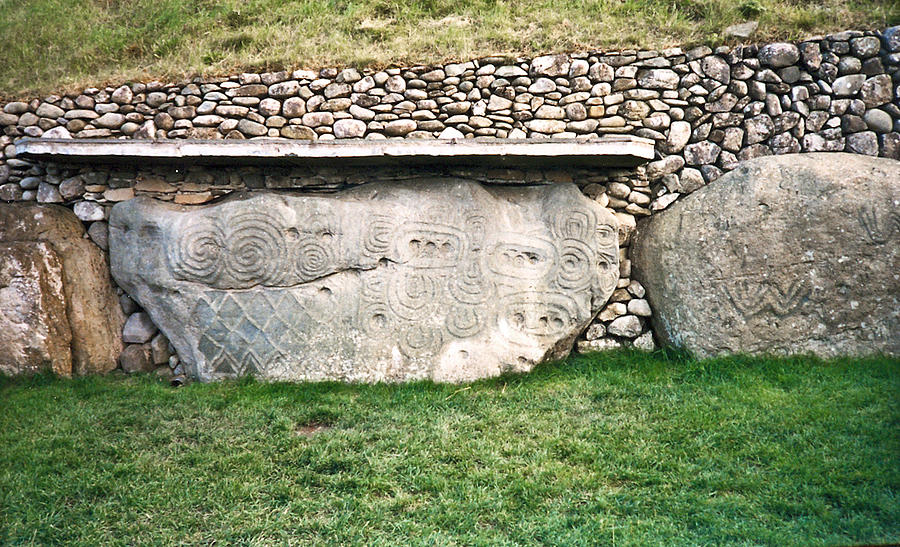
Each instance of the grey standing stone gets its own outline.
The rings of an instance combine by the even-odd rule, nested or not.
[[[565,355],[615,289],[619,277],[617,223],[612,214],[568,183],[522,187],[485,187],[468,181],[446,179],[396,183],[375,183],[329,196],[261,194],[231,198],[213,205],[188,208],[140,197],[116,205],[109,225],[113,277],[143,306],[172,343],[188,369],[202,380],[256,373],[267,378],[302,380],[395,381],[429,378],[440,381],[462,381],[513,371],[527,371],[540,362]]]
[[[667,344],[682,346],[704,356],[738,352],[757,353],[813,353],[826,356],[884,353],[900,356],[900,212],[896,206],[900,201],[900,165],[897,161],[850,154],[799,154],[760,158],[748,162],[654,216],[640,229],[631,248],[635,274],[647,288],[647,296],[653,306],[655,333]]]
[[[6,260],[17,258],[0,250],[0,311],[0,371],[5,358],[17,359],[11,349],[34,343],[34,337],[43,338],[34,349],[50,346],[55,348],[47,363],[59,360],[68,362],[69,370],[55,370],[60,373],[86,374],[107,372],[113,369],[122,347],[120,335],[124,320],[116,302],[116,294],[112,287],[105,255],[92,243],[85,239],[83,225],[67,208],[52,205],[13,204],[0,206],[0,243],[31,249],[41,255],[41,261],[48,260],[59,265],[58,272],[46,277],[19,276],[5,269],[9,265],[20,268]],[[16,287],[28,286],[38,280],[40,287],[38,293],[31,295],[32,301],[25,305],[11,303],[5,298],[18,293]],[[42,324],[41,315],[50,312],[52,322]],[[47,298],[60,302],[64,308],[58,309]],[[36,351],[25,360],[40,356],[40,351]],[[20,329],[24,326],[30,331],[24,336]],[[8,335],[19,341],[11,344]]]
[[[72,335],[66,316],[66,296],[63,289],[62,261],[48,242],[20,241],[7,241],[0,238],[0,307],[3,311],[0,317],[0,372],[7,375],[30,374],[47,371],[66,376],[72,374],[72,359],[70,347]]]

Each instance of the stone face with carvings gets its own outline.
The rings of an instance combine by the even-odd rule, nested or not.
[[[270,379],[377,382],[425,379],[454,382],[531,369],[535,364],[567,355],[575,339],[607,301],[618,283],[617,221],[609,211],[582,195],[572,183],[526,187],[486,187],[470,181],[440,179],[400,183],[373,183],[332,195],[259,193],[233,196],[212,205],[187,208],[140,197],[114,206],[110,224],[111,265],[115,280],[148,311],[195,377],[206,380],[251,374]]]
[[[633,246],[633,267],[647,289],[647,296],[653,307],[655,333],[666,343],[682,346],[703,356],[741,352],[758,354],[811,352],[823,356],[883,353],[900,355],[900,161],[848,154],[819,153],[765,157],[749,161],[640,226]]]

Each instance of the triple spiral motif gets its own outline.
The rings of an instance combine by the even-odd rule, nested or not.
[[[331,234],[305,233],[301,234],[270,213],[248,211],[216,218],[196,217],[186,220],[169,254],[169,260],[174,276],[180,279],[204,284],[216,288],[248,288],[256,286],[286,286],[318,278],[328,274],[335,269],[335,240]]]

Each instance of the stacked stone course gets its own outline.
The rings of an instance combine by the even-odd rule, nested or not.
[[[89,138],[232,139],[265,138],[320,140],[362,138],[366,139],[465,138],[591,139],[612,134],[628,134],[655,140],[658,159],[634,170],[573,170],[561,165],[559,171],[447,169],[443,174],[489,183],[574,181],[586,194],[615,212],[620,224],[621,277],[616,292],[578,346],[582,349],[601,349],[626,343],[646,348],[654,347],[648,321],[651,311],[640,282],[631,277],[628,250],[636,220],[667,208],[682,195],[690,194],[746,160],[765,155],[825,151],[842,151],[900,159],[900,26],[880,32],[849,31],[799,42],[683,50],[599,52],[520,59],[493,57],[435,67],[418,66],[374,72],[329,68],[316,72],[301,70],[200,79],[185,84],[139,83],[4,104],[0,119],[0,200],[60,203],[72,207],[97,245],[106,250],[107,219],[112,204],[143,193],[182,204],[199,204],[236,190],[266,188],[335,191],[368,181],[345,176],[339,169],[244,168],[227,172],[195,166],[166,174],[151,169],[96,165],[79,168],[27,162],[15,156],[14,141],[24,137]],[[371,173],[381,180],[400,180],[420,176],[424,170],[410,168]],[[142,346],[140,356],[164,355]]]

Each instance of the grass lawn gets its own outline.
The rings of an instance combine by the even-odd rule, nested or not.
[[[401,385],[269,384],[248,380],[172,388],[153,377],[33,378],[0,381],[0,544],[200,544],[645,545],[711,544],[838,545],[900,541],[900,359],[841,360],[732,358],[699,362],[675,355],[620,352],[579,357],[539,368],[534,374],[478,382],[464,386],[423,383]]]
[[[470,59],[495,54],[507,55],[635,47],[650,48],[726,42],[725,27],[752,19],[760,23],[754,41],[807,36],[852,28],[880,29],[900,21],[900,2],[891,0],[395,0],[0,0],[0,97],[23,97],[137,79],[180,78],[195,74],[222,74],[248,70],[333,66],[376,67]]]

